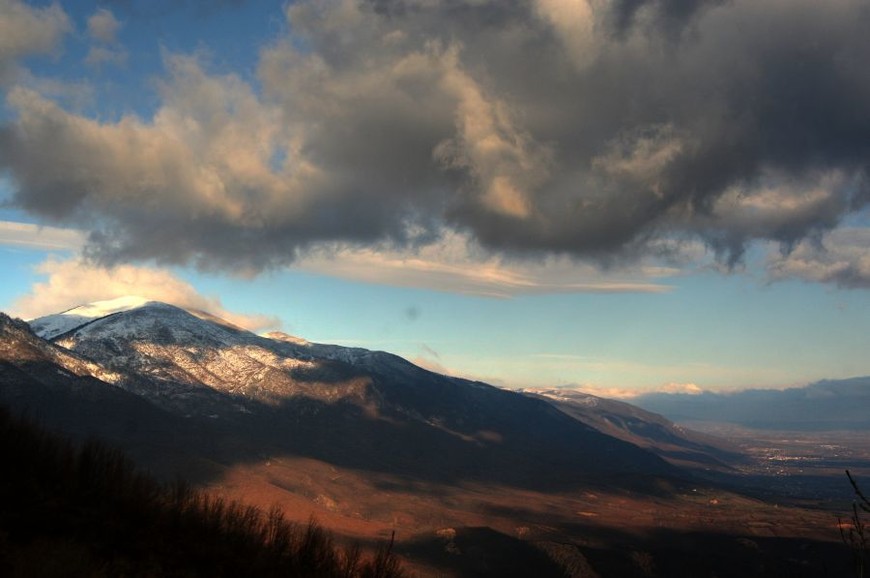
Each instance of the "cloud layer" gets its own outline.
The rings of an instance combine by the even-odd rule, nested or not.
[[[255,85],[234,74],[214,73],[195,56],[167,55],[157,111],[147,119],[132,114],[115,122],[81,117],[36,91],[15,87],[5,97],[15,117],[0,128],[0,165],[14,179],[14,203],[46,219],[90,230],[88,254],[108,264],[140,259],[250,272],[298,260],[327,245],[418,247],[455,233],[495,255],[583,259],[604,266],[661,254],[664,246],[702,241],[725,263],[736,264],[752,241],[773,241],[787,252],[838,227],[844,217],[863,209],[870,197],[870,69],[865,64],[870,48],[870,12],[862,0],[611,1],[595,0],[304,0],[287,6],[287,37],[263,44]],[[0,47],[4,67],[24,53],[52,43],[50,33],[42,44]],[[114,40],[115,22],[98,13],[91,34],[105,42]],[[42,17],[47,30],[59,30],[64,19],[48,10]]]

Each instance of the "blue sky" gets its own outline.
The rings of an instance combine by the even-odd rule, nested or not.
[[[212,311],[258,331],[282,330],[305,338],[395,352],[430,368],[513,387],[575,385],[604,393],[787,386],[870,373],[866,347],[870,333],[870,231],[868,224],[870,149],[870,73],[865,69],[867,12],[858,0],[772,2],[606,3],[569,0],[443,2],[439,0],[252,2],[81,2],[61,4],[0,0],[0,30],[13,31],[0,46],[0,262],[6,274],[0,289],[0,309],[29,318],[90,301],[133,293]]]

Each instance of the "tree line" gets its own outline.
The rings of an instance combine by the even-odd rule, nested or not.
[[[205,493],[182,481],[164,483],[137,469],[123,453],[100,442],[90,441],[76,445],[0,407],[0,515],[0,575],[14,577],[51,576],[127,577],[267,577],[398,578],[406,575],[392,549],[392,542],[383,545],[374,556],[364,556],[358,546],[341,546],[313,518],[306,526],[288,522],[278,507],[268,511]]]

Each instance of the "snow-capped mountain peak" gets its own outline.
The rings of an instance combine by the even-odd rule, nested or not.
[[[34,332],[41,337],[49,340],[89,323],[94,320],[118,313],[131,310],[155,302],[149,299],[138,296],[125,296],[112,299],[97,301],[75,307],[60,313],[46,316],[28,321]]]
[[[97,318],[124,311],[140,307],[154,301],[144,297],[132,295],[128,295],[112,299],[97,301],[74,308],[60,314],[62,315],[73,314],[93,318]]]

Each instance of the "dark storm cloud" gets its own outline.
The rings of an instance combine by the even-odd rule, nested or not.
[[[867,205],[870,155],[869,7],[859,0],[681,1],[624,0],[608,3],[581,0],[491,1],[336,0],[294,3],[287,8],[291,39],[263,48],[257,91],[235,76],[210,76],[193,58],[171,57],[162,91],[163,106],[152,119],[103,124],[74,116],[36,94],[15,89],[6,100],[19,117],[2,130],[0,161],[16,183],[15,202],[32,212],[93,229],[91,253],[106,261],[146,258],[218,268],[246,266],[253,270],[289,262],[318,242],[343,241],[365,245],[387,241],[401,247],[430,241],[446,228],[461,231],[492,250],[516,254],[564,254],[605,264],[658,252],[664,240],[703,240],[725,263],[736,263],[752,240],[775,240],[787,250],[837,227],[843,218]]]
[[[692,20],[698,14],[708,7],[722,4],[728,0],[612,0],[609,7],[609,18],[606,22],[612,27],[612,32],[622,36],[639,24],[643,20],[653,20],[659,31],[678,36]]]

